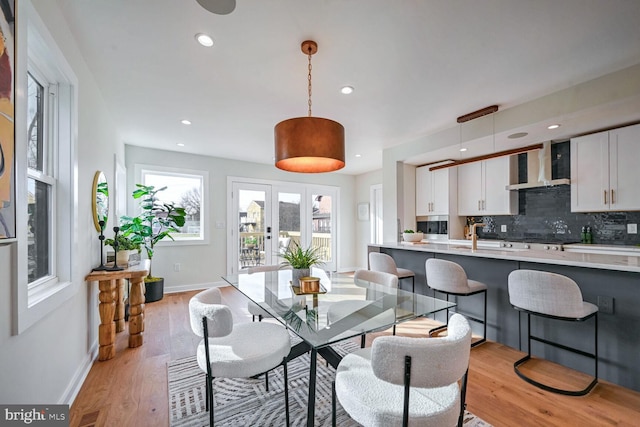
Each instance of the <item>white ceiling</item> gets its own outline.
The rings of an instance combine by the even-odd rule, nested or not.
[[[456,117],[495,103],[502,110],[640,62],[640,1],[610,0],[239,0],[231,15],[215,15],[204,10],[195,0],[58,0],[124,141],[128,144],[264,163],[273,163],[273,126],[281,120],[307,115],[307,57],[300,52],[300,42],[313,38],[320,47],[313,59],[313,115],[337,120],[345,126],[347,163],[343,173],[356,174],[381,168],[382,150],[456,125]],[[194,34],[202,32],[211,35],[216,45],[207,49],[195,43]],[[338,90],[344,85],[352,85],[356,91],[347,97]],[[181,125],[182,118],[192,120],[192,126]]]

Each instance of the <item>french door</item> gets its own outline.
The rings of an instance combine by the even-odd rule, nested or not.
[[[305,247],[311,246],[316,247],[323,261],[322,269],[336,271],[336,230],[337,188],[324,186],[294,185],[283,183],[274,183],[254,182],[230,178],[230,200],[228,253],[232,254],[229,258],[227,270],[232,274],[243,271],[254,266],[276,264],[282,262],[280,255],[286,248],[298,245]]]

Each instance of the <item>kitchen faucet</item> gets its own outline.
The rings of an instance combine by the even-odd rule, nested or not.
[[[472,225],[471,230],[472,250],[476,250],[477,248],[477,242],[478,238],[476,233],[477,227],[481,227],[487,225],[483,223],[476,223]]]

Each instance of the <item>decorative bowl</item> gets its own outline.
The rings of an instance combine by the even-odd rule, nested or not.
[[[420,242],[423,238],[423,233],[421,232],[417,232],[413,233],[403,233],[403,240],[406,242]]]

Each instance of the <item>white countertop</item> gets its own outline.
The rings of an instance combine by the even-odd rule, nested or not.
[[[478,250],[471,250],[471,241],[454,241],[452,242],[424,242],[412,245],[400,243],[370,244],[370,246],[377,247],[458,255],[529,262],[570,266],[640,273],[640,247],[637,256],[631,254],[636,252],[635,248],[631,247],[633,250],[630,254],[620,255],[609,254],[598,251],[599,247],[594,245],[567,245],[579,249],[584,246],[599,253],[586,252],[575,252],[571,250],[563,251],[544,251],[520,249],[494,248],[485,247],[490,241],[480,241]]]

